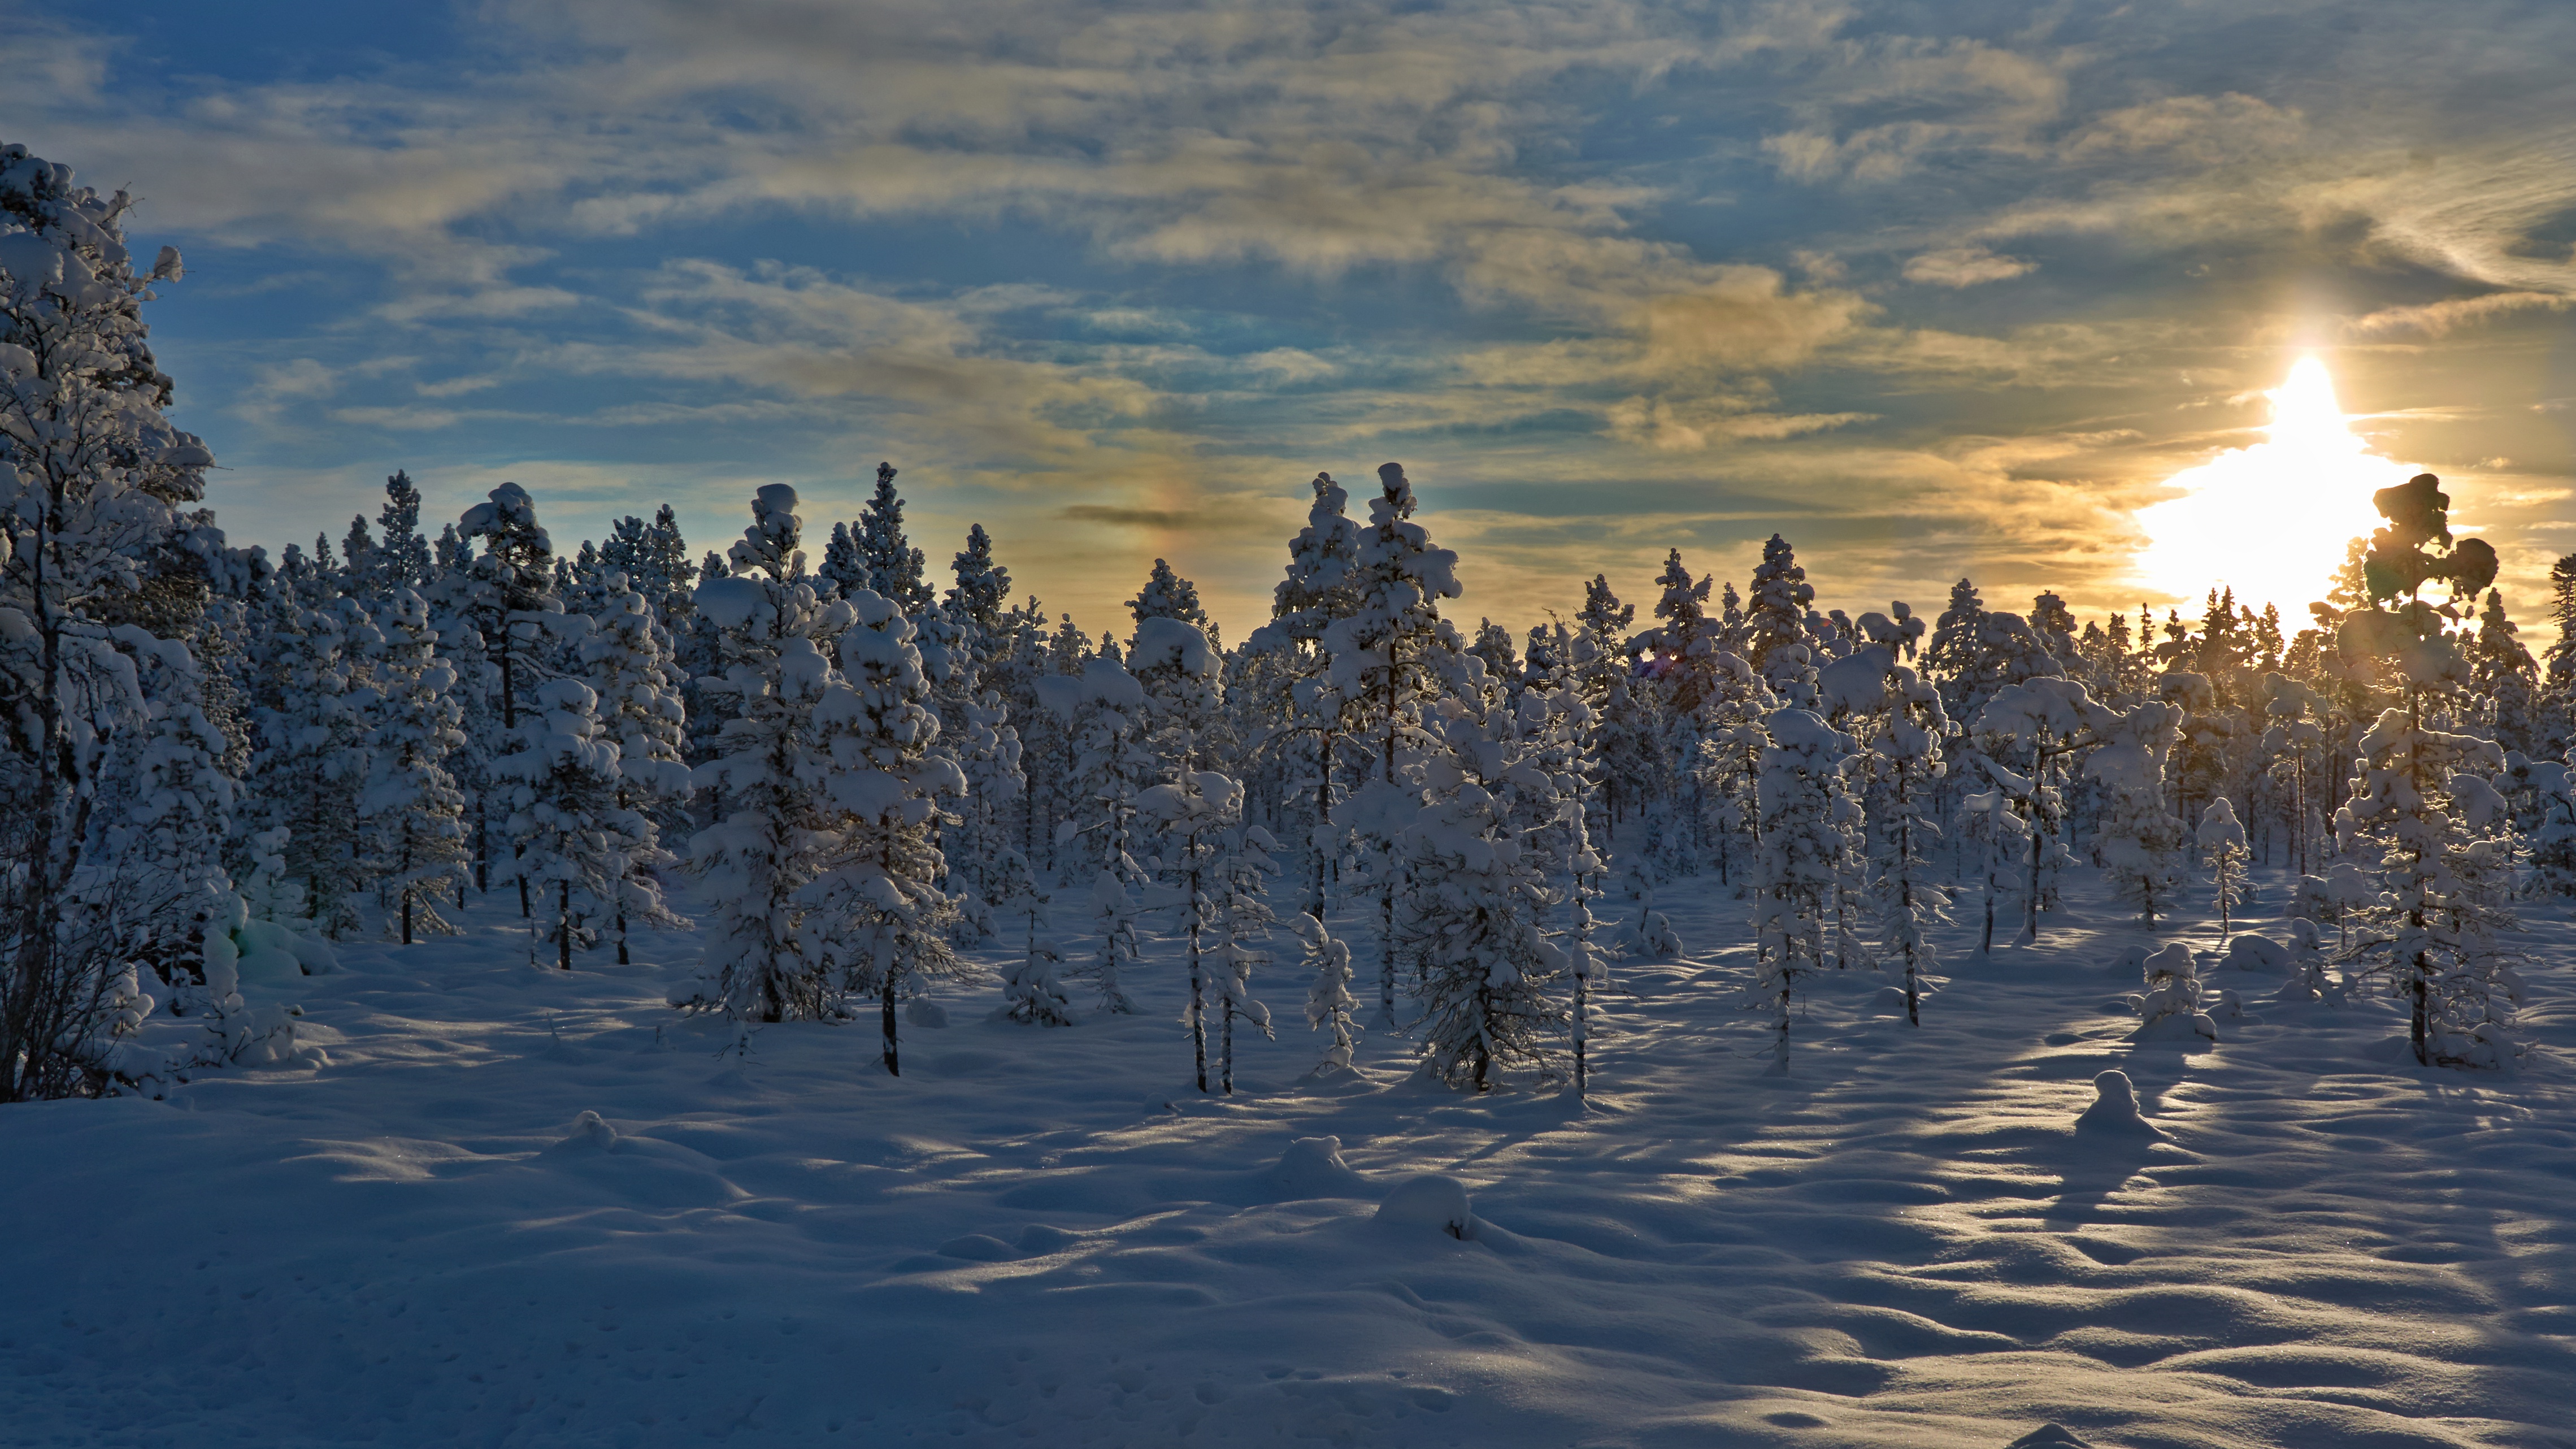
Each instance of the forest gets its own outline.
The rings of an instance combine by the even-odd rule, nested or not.
[[[195,1070],[296,1059],[296,1019],[259,987],[330,969],[336,942],[452,935],[468,901],[512,901],[531,962],[568,970],[647,931],[699,933],[702,961],[671,1007],[722,1018],[745,1053],[767,1023],[876,1017],[884,1071],[900,1072],[900,1008],[947,982],[996,984],[1010,1020],[1043,1028],[1130,1010],[1143,930],[1182,941],[1197,1088],[1230,1093],[1236,1031],[1276,1033],[1262,990],[1298,994],[1324,1069],[1349,1066],[1354,1032],[1402,1023],[1428,1076],[1482,1092],[1511,1077],[1587,1090],[1591,990],[1613,961],[1677,954],[1657,891],[1713,892],[1735,905],[1755,946],[1747,992],[1788,1072],[1801,997],[1821,972],[1885,969],[1919,1023],[1943,925],[1965,912],[1976,952],[2044,936],[2070,871],[2087,868],[2151,930],[2189,901],[2215,905],[2223,948],[2263,869],[2289,992],[2400,1001],[2419,1064],[2496,1069],[2515,1059],[2516,914],[2576,895],[2576,812],[2564,763],[2576,690],[2576,556],[2560,561],[2546,672],[2504,614],[2491,547],[2452,530],[2448,497],[2429,473],[2373,499],[2383,520],[2300,622],[2211,589],[2204,610],[2080,621],[2050,592],[2011,613],[1962,577],[1939,609],[1824,610],[1789,541],[1773,535],[1741,593],[1672,552],[1631,603],[1603,575],[1525,634],[1460,610],[1455,555],[1430,538],[1403,467],[1385,463],[1360,498],[1320,473],[1265,624],[1228,645],[1188,581],[1159,559],[1129,604],[1132,630],[1095,637],[1021,596],[980,524],[941,571],[909,536],[890,463],[862,517],[809,533],[792,487],[761,486],[742,534],[694,562],[669,507],[562,550],[515,483],[432,531],[408,476],[387,479],[377,514],[278,557],[229,544],[201,500],[208,450],[169,423],[139,304],[183,269],[174,250],[138,269],[109,199],[16,147],[2,173],[7,451],[8,961],[0,1097],[160,1093]],[[2185,947],[2138,948],[2143,1027],[2210,1034],[2218,998]],[[1007,960],[991,972],[962,954],[1000,941]],[[684,882],[705,902],[689,921],[671,903]]]

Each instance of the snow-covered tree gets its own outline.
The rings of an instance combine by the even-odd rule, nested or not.
[[[1059,977],[1064,957],[1053,939],[1044,933],[1045,908],[1049,897],[1038,891],[1036,881],[1016,851],[1007,856],[1005,879],[1010,883],[996,895],[999,910],[1024,917],[1025,931],[1020,959],[1002,967],[1006,1012],[1012,1021],[1045,1026],[1067,1026],[1075,1023],[1068,995]]]
[[[645,597],[659,621],[675,638],[681,633],[692,610],[691,590],[701,573],[690,561],[687,546],[670,505],[661,505],[650,523],[632,514],[616,520],[598,555],[602,570],[624,574],[630,586]]]
[[[1810,710],[1783,707],[1765,721],[1769,742],[1763,753],[1759,792],[1763,837],[1755,859],[1753,923],[1757,949],[1756,1003],[1772,1012],[1774,1073],[1788,1071],[1793,1002],[1826,957],[1825,930],[1845,844],[1834,818],[1845,791],[1844,775],[1857,744]]]
[[[2102,743],[2085,760],[2085,773],[2102,784],[2106,799],[2105,815],[2097,837],[2096,851],[2117,898],[2136,907],[2151,930],[2160,910],[2170,912],[2179,896],[2183,880],[2184,827],[2168,806],[2165,778],[2180,711],[2161,701],[2148,701],[2103,723],[2096,731]]]
[[[903,527],[903,501],[893,488],[897,469],[882,461],[877,469],[875,489],[852,536],[864,574],[859,584],[894,602],[906,615],[915,615],[931,606],[935,596],[925,577],[926,556],[921,549],[911,546]]]
[[[457,673],[438,653],[425,602],[409,586],[395,586],[379,614],[369,698],[363,711],[369,767],[357,809],[365,828],[365,859],[387,919],[402,944],[411,945],[419,934],[456,934],[458,930],[438,913],[439,904],[456,899],[459,876],[467,856],[463,796],[445,767],[449,756],[464,743],[462,707],[452,695]]]
[[[1537,919],[1548,898],[1543,861],[1509,828],[1515,793],[1550,788],[1527,767],[1508,727],[1451,706],[1425,764],[1426,802],[1400,837],[1410,884],[1406,938],[1420,954],[1425,970],[1420,1050],[1426,1072],[1445,1083],[1488,1091],[1505,1072],[1524,1069],[1550,1080],[1562,1071],[1557,1043],[1566,1015],[1548,989],[1569,964],[1565,952],[1542,933]]]
[[[847,601],[823,601],[805,576],[794,490],[776,484],[762,486],[754,500],[755,519],[727,566],[734,572],[699,583],[694,600],[697,616],[713,629],[723,675],[701,687],[721,690],[731,706],[712,759],[694,771],[695,788],[712,796],[718,819],[691,840],[690,865],[712,907],[701,978],[673,994],[677,1006],[721,1009],[737,1023],[821,1017],[837,1009],[840,989],[828,974],[832,958],[805,928],[802,893],[823,869],[818,777],[822,770],[816,708],[838,679],[824,647],[856,620]]]
[[[1090,905],[1098,941],[1093,955],[1075,974],[1090,981],[1099,994],[1103,1009],[1116,1014],[1132,1014],[1136,1006],[1125,985],[1126,974],[1139,964],[1142,952],[1136,929],[1140,908],[1128,883],[1115,870],[1101,869],[1095,875]]]
[[[1748,662],[1785,705],[1802,708],[1813,707],[1811,668],[1816,664],[1804,621],[1815,594],[1803,568],[1796,563],[1792,547],[1776,533],[1764,544],[1763,559],[1752,575],[1746,613]]]
[[[1940,746],[1951,730],[1936,688],[1913,669],[1897,663],[1887,643],[1871,643],[1820,670],[1819,686],[1829,722],[1846,724],[1859,744],[1869,832],[1868,886],[1882,951],[1903,965],[1909,1023],[1919,1025],[1921,980],[1939,966],[1930,930],[1948,920],[1948,895],[1931,880],[1927,850],[1939,828],[1925,812],[1946,769]]]
[[[641,845],[648,828],[638,812],[619,804],[620,749],[600,723],[598,695],[575,679],[552,679],[537,687],[519,724],[522,747],[496,761],[495,775],[507,784],[511,815],[505,828],[518,846],[512,872],[535,899],[545,902],[552,920],[542,933],[555,946],[555,965],[569,971],[573,949],[596,940],[596,921],[619,901],[630,853]],[[531,956],[540,933],[531,925]]]
[[[2202,862],[2212,873],[2213,899],[2219,910],[2222,942],[2231,929],[2231,912],[2245,897],[2245,867],[2251,853],[2245,832],[2228,798],[2219,795],[2206,806],[2196,834]]]
[[[636,922],[668,928],[684,923],[664,904],[660,873],[679,860],[663,843],[666,832],[684,824],[693,786],[684,757],[687,723],[670,641],[647,599],[622,572],[610,571],[603,578],[604,597],[591,634],[581,644],[585,676],[597,695],[602,731],[619,746],[616,804],[634,815],[634,833],[609,905],[620,964],[630,964],[629,929]]]
[[[940,724],[926,704],[930,691],[911,623],[891,599],[862,588],[844,598],[855,619],[839,640],[842,669],[813,710],[817,763],[822,773],[821,872],[801,895],[822,919],[818,955],[840,962],[853,989],[879,1000],[885,1067],[899,1076],[897,1004],[933,981],[963,973],[945,934],[952,903],[937,885],[946,868],[938,847],[938,827],[950,818],[943,803],[964,796],[968,784],[952,759],[934,751]]]
[[[2345,659],[2370,664],[2402,692],[2402,705],[2384,710],[2359,741],[2352,796],[2335,818],[2339,849],[2377,865],[2383,888],[2349,957],[2408,1001],[2412,1047],[2421,1064],[2498,1066],[2516,1054],[2509,1021],[2521,987],[2499,938],[2515,924],[2503,902],[2507,844],[2497,838],[2508,811],[2487,777],[2503,767],[2502,753],[2493,742],[2439,729],[2430,717],[2466,685],[2471,671],[2447,625],[2456,611],[2421,598],[2426,583],[2446,583],[2453,599],[2472,598],[2490,585],[2498,564],[2493,549],[2480,538],[2453,538],[2438,477],[2425,473],[2373,496],[2385,523],[2372,537],[2364,568],[2369,605],[2341,619],[2336,646]]]
[[[1409,827],[1421,796],[1402,766],[1405,750],[1424,741],[1422,713],[1442,692],[1435,652],[1445,646],[1437,600],[1459,596],[1455,552],[1432,545],[1424,527],[1411,521],[1416,502],[1402,466],[1391,462],[1380,467],[1381,494],[1371,502],[1371,522],[1358,538],[1353,559],[1351,611],[1326,628],[1323,643],[1330,660],[1329,678],[1358,750],[1366,751],[1365,785],[1336,810],[1334,824],[1359,839],[1379,906],[1381,1014],[1392,1021],[1396,970],[1396,901],[1403,869],[1398,835]]]
[[[505,482],[462,515],[456,528],[459,542],[483,541],[484,553],[474,557],[456,584],[457,602],[484,646],[496,691],[494,707],[503,739],[519,744],[526,738],[518,732],[524,703],[538,685],[551,676],[558,644],[576,636],[587,620],[565,614],[555,584],[551,538],[538,521],[531,496],[517,483]],[[516,871],[522,915],[532,918],[531,875]],[[493,812],[486,808],[481,818],[488,829]]]
[[[1331,1031],[1331,1043],[1316,1070],[1320,1073],[1353,1070],[1357,1026],[1354,1014],[1359,1004],[1349,989],[1353,976],[1348,946],[1332,937],[1319,916],[1302,912],[1290,922],[1303,947],[1302,968],[1312,974],[1305,1012],[1311,1029]]]
[[[359,802],[369,771],[363,712],[367,688],[364,656],[377,631],[353,599],[339,598],[330,608],[309,607],[283,588],[273,589],[266,610],[269,672],[258,713],[260,746],[253,760],[253,779],[261,824],[290,831],[283,848],[288,873],[302,886],[312,929],[337,938],[359,926],[353,896],[363,885]]]

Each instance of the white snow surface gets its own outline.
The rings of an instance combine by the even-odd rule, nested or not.
[[[2034,946],[1978,958],[1963,929],[1943,933],[1944,982],[1916,1029],[1876,1006],[1886,975],[1824,972],[1798,1018],[1791,1075],[1766,1079],[1768,1021],[1736,1008],[1750,968],[1739,904],[1705,878],[1660,890],[1686,954],[1622,967],[1592,1032],[1593,1101],[1521,1084],[1478,1098],[1415,1079],[1406,1040],[1369,1030],[1352,1071],[1307,1078],[1319,1039],[1238,1033],[1240,1095],[1209,1100],[1191,1088],[1178,947],[1164,912],[1129,983],[1141,1010],[1053,1030],[1001,1020],[998,986],[943,984],[944,1029],[908,1012],[902,1079],[881,1072],[875,1020],[758,1029],[747,1059],[721,1055],[731,1033],[661,1005],[696,965],[693,935],[641,936],[634,967],[594,951],[571,974],[531,968],[508,895],[463,913],[469,935],[413,947],[344,943],[337,970],[294,986],[327,1066],[207,1073],[166,1101],[69,1102],[1,1108],[0,1440],[12,1445],[750,1445],[1973,1446],[1998,1449],[2053,1422],[2092,1446],[2565,1445],[2576,1443],[2576,1133],[2569,925],[2536,922],[2525,1062],[2509,1073],[2417,1069],[2392,1003],[2260,1007],[2196,1051],[2131,1041],[2138,937],[2085,875]],[[1380,1205],[1427,1174],[1473,1202],[1463,1241]],[[2077,1130],[2118,1071],[2151,1130]],[[2214,922],[2185,913],[2162,937],[2214,949]],[[1080,931],[1079,892],[1061,892],[1056,928]],[[1333,920],[1370,957],[1366,914]]]

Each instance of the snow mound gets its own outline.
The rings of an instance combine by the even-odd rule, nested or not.
[[[947,1027],[950,1019],[945,1008],[933,1001],[923,998],[912,1001],[905,1007],[905,1020],[913,1026],[934,1029]]]
[[[2133,1083],[2123,1071],[2112,1069],[2098,1074],[2094,1080],[2098,1098],[2076,1119],[2076,1130],[2081,1133],[2154,1137],[2161,1139],[2165,1134],[2144,1118],[2140,1111]],[[2053,1441],[2033,1440],[2025,1442],[2046,1443]]]
[[[1422,1174],[1405,1180],[1385,1197],[1375,1215],[1376,1221],[1401,1227],[1436,1229],[1462,1241],[1474,1237],[1475,1224],[1466,1187],[1456,1179],[1442,1174]]]
[[[1299,1138],[1291,1142],[1275,1165],[1255,1174],[1256,1185],[1273,1201],[1363,1197],[1370,1195],[1371,1183],[1361,1174],[1349,1167],[1341,1155],[1341,1140],[1336,1136]],[[1387,1216],[1383,1206],[1379,1216]],[[1459,1201],[1465,1203],[1462,1189]]]
[[[2252,934],[2235,936],[2220,963],[2229,968],[2279,973],[2289,969],[2292,957],[2288,947],[2267,937]]]
[[[546,1150],[545,1156],[563,1156],[582,1155],[613,1150],[619,1139],[619,1134],[597,1111],[585,1109],[576,1119],[569,1134]]]
[[[2011,1442],[2005,1449],[2091,1449],[2091,1443],[2052,1421]]]

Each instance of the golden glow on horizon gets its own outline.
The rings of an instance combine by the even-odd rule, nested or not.
[[[2274,409],[2266,440],[2173,475],[2170,484],[2187,490],[2181,496],[2140,509],[2135,518],[2152,541],[2136,561],[2140,581],[2149,589],[2195,601],[2213,586],[2232,587],[2239,602],[2259,612],[2265,602],[2278,604],[2286,629],[2307,622],[2306,604],[2322,598],[2351,538],[2369,534],[2379,523],[2370,495],[2411,475],[2406,467],[2368,452],[2366,442],[2350,430],[2326,368],[2315,356],[2297,361],[2281,387],[2267,393]]]

